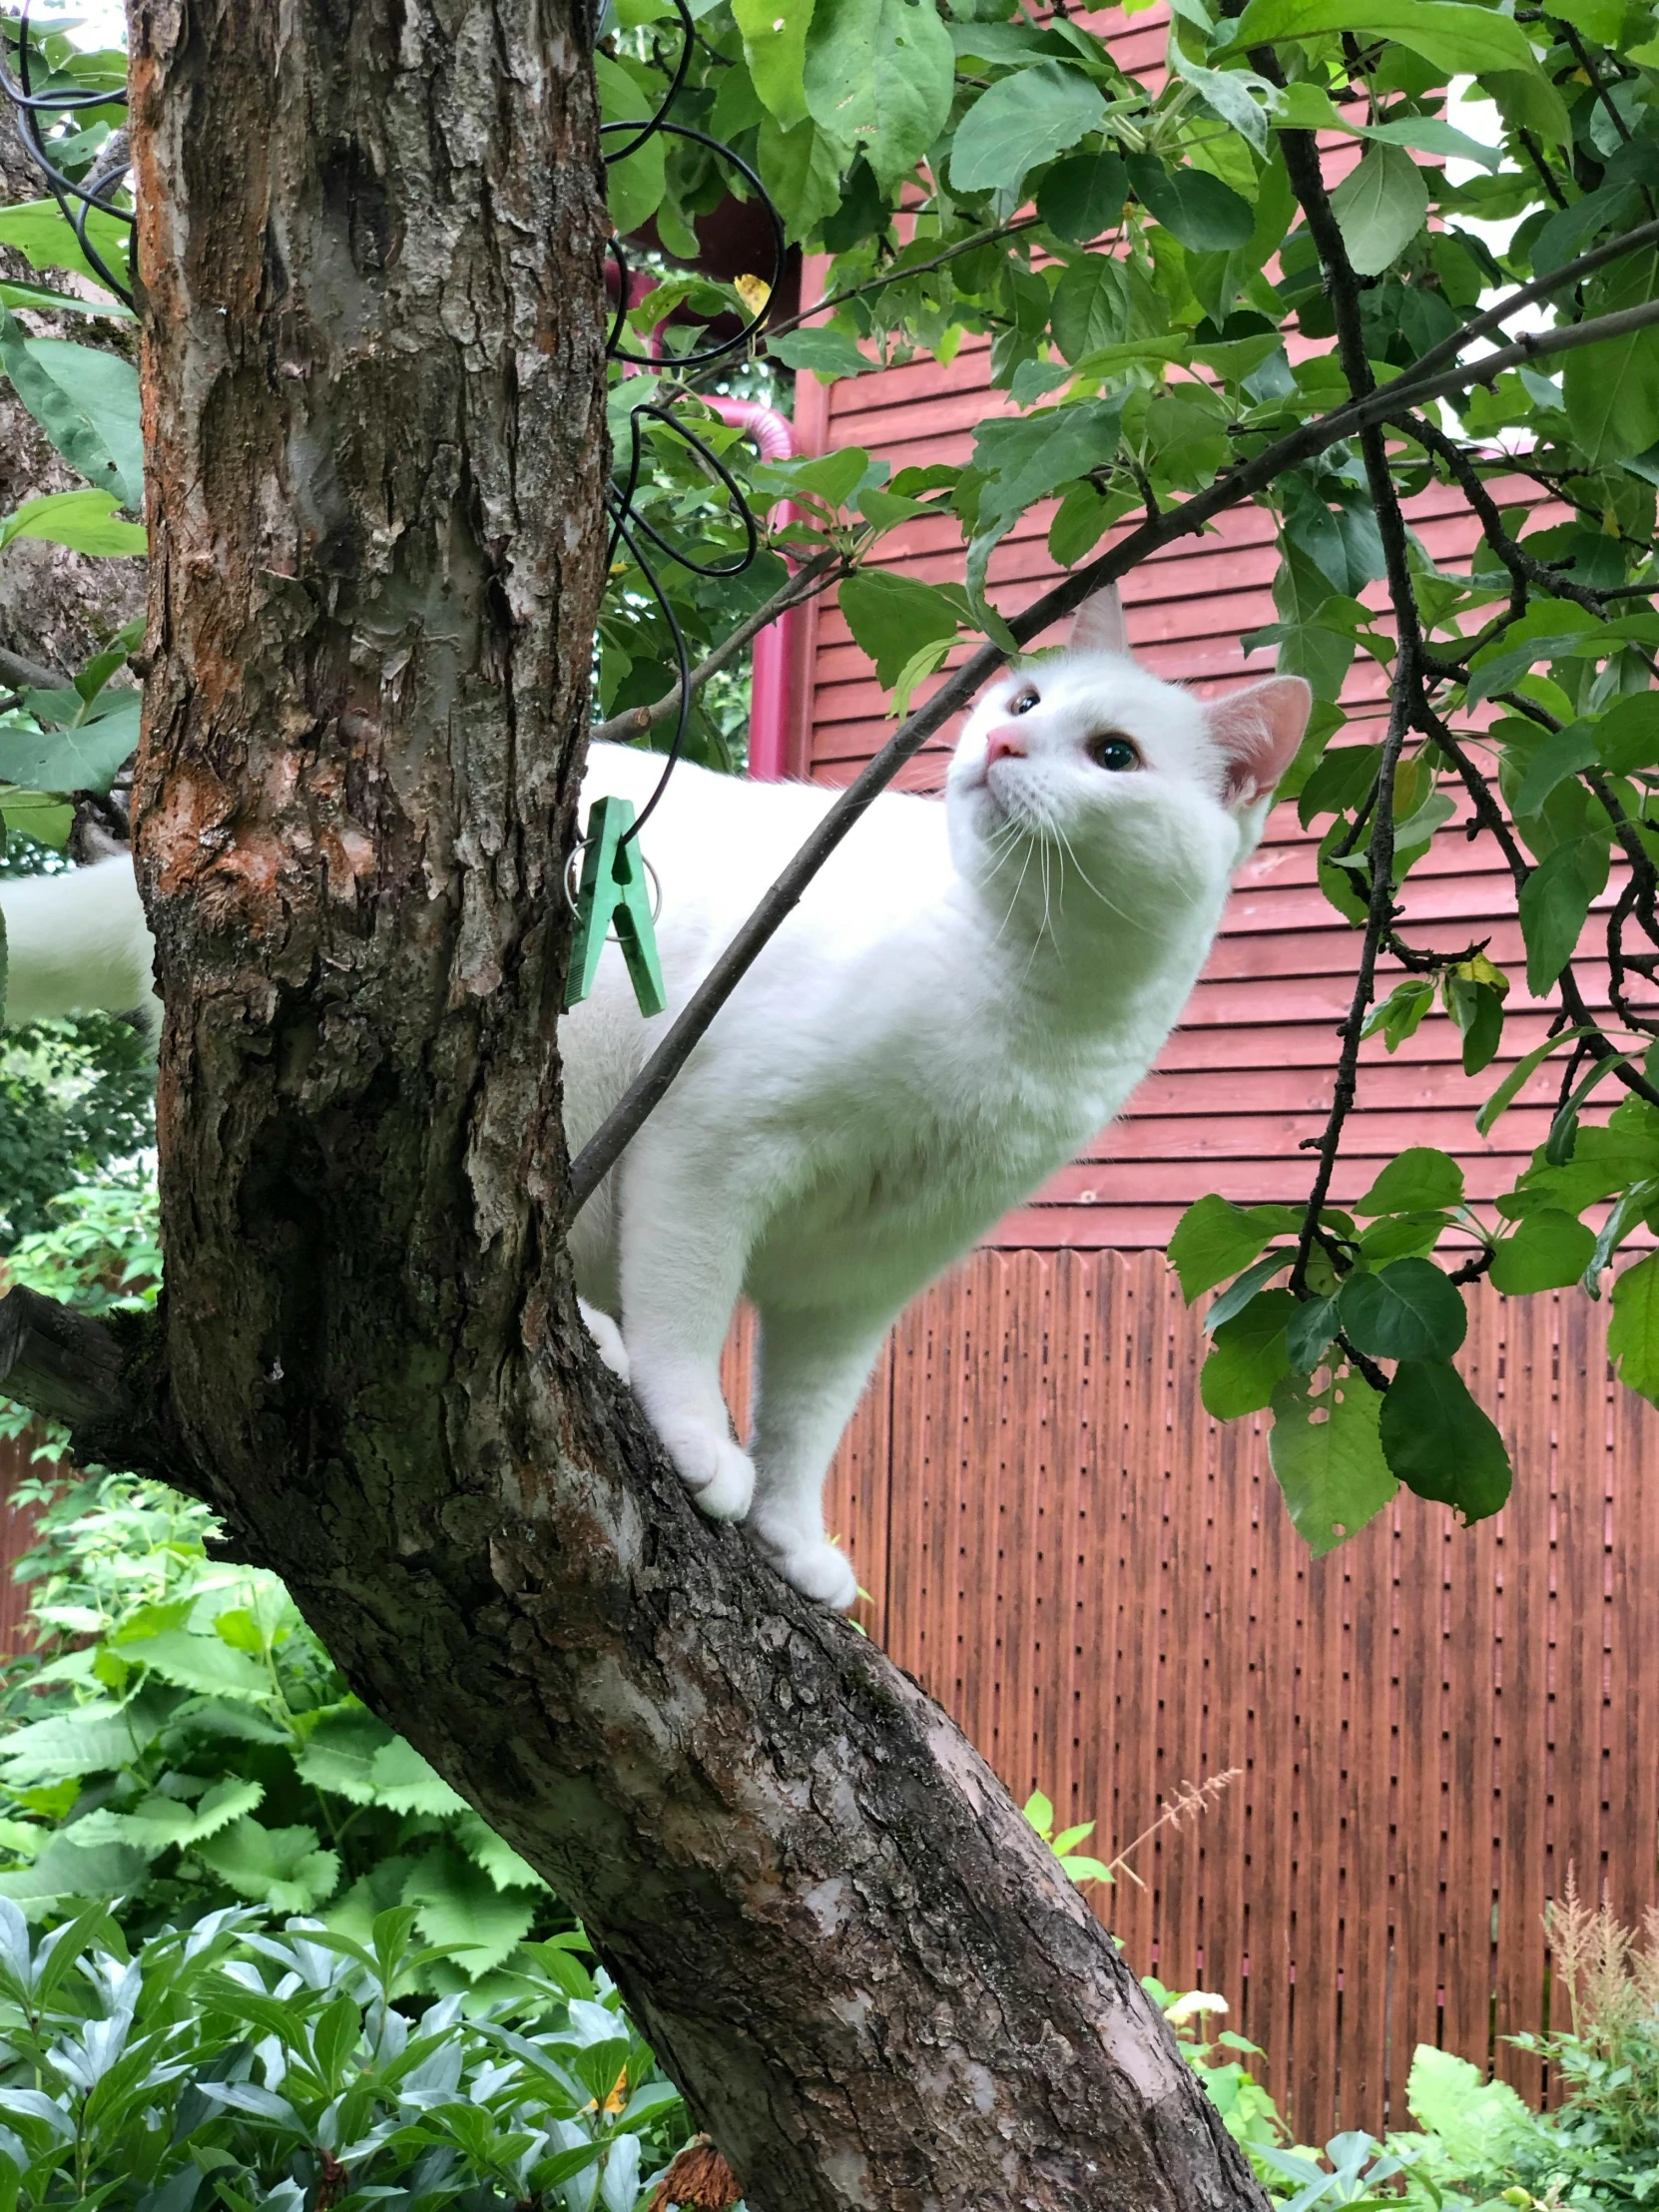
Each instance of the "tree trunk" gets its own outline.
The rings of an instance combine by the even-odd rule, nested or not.
[[[553,1041],[567,926],[560,889],[603,567],[603,206],[587,29],[560,0],[137,0],[132,53],[152,473],[152,672],[137,793],[140,861],[168,1004],[159,1100],[168,1291],[160,1325],[129,1357],[127,1390],[143,1403],[123,1446],[210,1497],[242,1552],[279,1572],[356,1687],[557,1886],[761,2212],[909,2208],[1237,2207],[1261,2204],[1244,2162],[1124,1962],[986,1768],[936,1706],[851,1628],[792,1594],[735,1531],[700,1519],[580,1328],[562,1239],[565,1166]],[[86,1430],[122,1450],[118,1413]],[[69,1355],[34,1337],[45,1370]]]

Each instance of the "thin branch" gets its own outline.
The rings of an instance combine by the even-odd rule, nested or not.
[[[1380,423],[1362,431],[1361,446],[1382,543],[1398,647],[1387,730],[1374,787],[1374,812],[1368,850],[1370,886],[1366,927],[1350,1010],[1341,1030],[1342,1044],[1331,1109],[1318,1148],[1318,1164],[1291,1278],[1292,1292],[1307,1293],[1306,1273],[1317,1225],[1330,1193],[1346,1121],[1357,1100],[1359,1057],[1369,1011],[1375,999],[1378,955],[1394,919],[1393,865],[1394,859],[1393,778],[1421,689],[1422,641],[1408,563],[1406,530]],[[1321,259],[1334,311],[1342,364],[1356,397],[1369,397],[1376,387],[1362,328],[1359,284],[1325,187],[1317,141],[1312,133],[1285,132],[1280,136],[1290,178]]]
[[[929,260],[893,269],[827,296],[765,331],[766,340],[788,334],[807,322],[808,317],[830,311],[850,300],[909,277],[928,273],[969,252],[1036,226],[1040,219],[1032,216],[1013,219],[1005,225],[992,227],[951,245]]]
[[[44,690],[68,688],[72,682],[72,677],[0,647],[0,681],[23,688]]]
[[[827,588],[843,564],[839,551],[827,547],[807,562],[764,605],[747,618],[690,673],[690,690],[694,696],[716,675],[729,666],[763,629],[796,606],[802,605]],[[628,710],[589,730],[589,742],[625,742],[642,736],[678,714],[681,696],[679,683],[652,705]]]
[[[1526,553],[1505,528],[1501,512],[1464,449],[1424,417],[1414,412],[1395,417],[1395,425],[1444,462],[1482,525],[1484,535],[1512,578],[1524,588],[1529,583],[1598,615],[1609,598],[1648,595],[1659,590],[1659,578],[1651,585],[1618,587],[1610,591],[1581,586]]]
[[[900,769],[1008,660],[1006,649],[989,640],[977,649],[901,727],[844,791],[750,915],[679,1014],[635,1082],[574,1162],[571,1173],[571,1214],[580,1210],[666,1092],[712,1020],[827,860]],[[1201,530],[1213,517],[1265,489],[1288,469],[1383,420],[1402,404],[1411,405],[1500,371],[1510,360],[1497,352],[1474,364],[1390,384],[1299,426],[1215,479],[1211,486],[1130,532],[1104,555],[1076,570],[1006,625],[1016,645],[1024,645],[1165,545]],[[1507,350],[1512,359],[1532,358],[1534,350],[1568,350],[1631,326],[1628,313],[1568,326]],[[1621,241],[1602,260],[1659,236],[1659,222]],[[1635,310],[1642,324],[1659,319],[1659,300]]]

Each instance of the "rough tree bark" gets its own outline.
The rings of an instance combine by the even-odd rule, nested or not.
[[[579,1327],[562,1243],[564,1162],[553,1037],[566,930],[559,892],[602,565],[603,215],[586,27],[558,0],[136,0],[133,48],[153,524],[151,674],[138,790],[139,847],[169,1011],[159,1090],[168,1289],[157,1327],[126,1340],[121,1382],[38,1308],[18,1309],[0,1351],[105,1453],[156,1466],[212,1500],[243,1553],[278,1570],[355,1685],[580,1911],[628,2000],[763,2212],[1259,2206],[1247,2168],[1125,1963],[978,1757],[922,1692],[845,1624],[799,1601],[731,1530],[699,1519]]]

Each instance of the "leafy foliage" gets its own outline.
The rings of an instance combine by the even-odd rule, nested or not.
[[[123,1021],[107,1016],[91,1016],[8,1032],[0,1042],[0,1249],[14,1247],[19,1239],[50,1232],[57,1197],[110,1164],[137,1154],[152,1140],[154,1071],[143,1037]]]
[[[0,1848],[7,1860],[0,1891],[34,1917],[122,1899],[122,1926],[140,1933],[246,1902],[288,1913],[322,1914],[331,1928],[360,1937],[381,1910],[406,1905],[427,1941],[448,1947],[425,1968],[431,1988],[490,1991],[529,1936],[561,1922],[543,1883],[407,1745],[357,1703],[274,1575],[210,1557],[215,1524],[207,1510],[152,1481],[107,1475],[36,1486],[37,1536],[19,1571],[32,1585],[32,1649],[0,1665]]]
[[[685,2133],[679,2097],[627,2020],[606,1977],[583,1964],[580,1936],[535,1945],[514,1993],[464,2017],[456,1995],[411,2014],[406,1994],[427,1979],[442,1950],[416,1943],[412,1909],[380,1912],[357,1938],[300,1919],[277,1931],[251,1908],[213,1912],[187,1932],[163,1931],[133,1949],[98,1907],[37,1940],[16,1905],[0,1897],[0,2195],[19,2212],[69,2204],[180,2212],[200,2206],[296,2212],[321,2203],[349,2212],[383,2201],[433,2208],[544,2205],[552,2212],[633,2212]]]

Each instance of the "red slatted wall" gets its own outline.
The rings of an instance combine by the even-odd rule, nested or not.
[[[1540,1913],[1567,1871],[1633,1921],[1658,1900],[1659,1705],[1648,1655],[1659,1568],[1659,1487],[1632,1479],[1659,1448],[1659,1413],[1608,1380],[1602,1310],[1575,1296],[1512,1302],[1477,1294],[1463,1372],[1522,1453],[1514,1500],[1501,1516],[1465,1533],[1444,1509],[1407,1498],[1326,1559],[1312,1560],[1283,1512],[1257,1423],[1212,1423],[1197,1400],[1202,1334],[1157,1254],[983,1250],[915,1305],[896,1330],[840,1451],[827,1509],[872,1599],[859,1619],[957,1718],[1020,1799],[1041,1787],[1068,1821],[1098,1820],[1098,1855],[1107,1861],[1150,1824],[1181,1783],[1244,1769],[1213,1810],[1135,1856],[1145,1889],[1124,1881],[1095,1902],[1137,1969],[1227,1996],[1230,2021],[1267,2049],[1265,2077],[1304,2140],[1324,2141],[1339,2127],[1406,2126],[1402,2087],[1417,2042],[1441,2043],[1539,2096],[1540,2068],[1502,2038],[1544,2024],[1547,1956]],[[727,1365],[733,1405],[746,1403],[750,1341],[742,1330]]]

